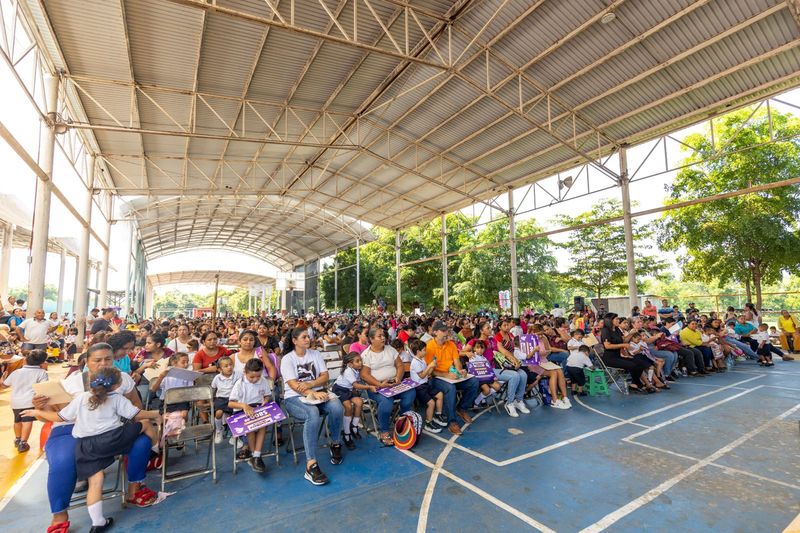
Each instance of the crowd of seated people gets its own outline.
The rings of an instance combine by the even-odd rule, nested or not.
[[[392,414],[416,408],[423,416],[427,432],[461,434],[476,412],[487,407],[492,397],[503,405],[509,418],[531,413],[531,400],[545,394],[554,409],[568,410],[573,406],[570,396],[585,395],[583,370],[600,362],[630,374],[630,392],[650,394],[668,390],[672,381],[726,371],[730,364],[749,357],[771,367],[773,354],[792,359],[779,345],[800,348],[798,323],[785,311],[779,322],[780,338],[772,336],[751,305],[743,313],[719,318],[715,313],[701,314],[692,304],[683,312],[664,301],[659,309],[648,301],[628,318],[586,308],[580,312],[529,313],[517,319],[486,313],[459,315],[449,312],[423,316],[401,316],[384,313],[355,314],[351,313],[231,317],[220,319],[174,317],[160,320],[140,320],[132,310],[122,320],[110,309],[95,314],[75,375],[88,374],[88,380],[67,377],[64,387],[80,405],[49,405],[47,398],[31,396],[27,413],[60,412],[58,431],[54,429],[46,448],[50,465],[48,489],[53,517],[50,533],[68,532],[67,504],[77,481],[73,462],[88,460],[79,451],[82,438],[100,439],[91,453],[108,454],[124,445],[129,457],[128,503],[143,507],[156,503],[156,494],[144,485],[144,472],[151,458],[151,413],[136,419],[138,433],[110,438],[76,434],[72,425],[84,423],[66,418],[79,411],[98,387],[121,391],[131,406],[113,404],[124,413],[156,405],[168,388],[193,384],[168,377],[170,367],[192,369],[204,375],[195,382],[211,385],[216,397],[210,413],[216,428],[214,445],[222,445],[227,417],[240,410],[250,415],[255,407],[267,400],[277,401],[286,414],[303,423],[303,439],[307,455],[303,477],[316,486],[328,483],[314,445],[325,417],[330,432],[329,461],[336,466],[344,462],[343,446],[353,453],[363,435],[362,408],[369,403],[376,417],[376,434],[382,446],[392,446]],[[265,436],[255,431],[238,453],[258,473],[266,471],[260,452]],[[411,377],[421,385],[389,398],[378,391]],[[487,365],[495,375],[482,382],[467,372],[468,365]],[[111,525],[96,507],[92,519],[95,533]],[[328,366],[331,356],[342,361],[341,373],[335,381]],[[9,340],[13,331],[3,328],[0,335]],[[162,413],[179,421],[186,414]],[[536,341],[532,352],[524,351],[532,338]],[[146,369],[159,368],[148,380]],[[50,413],[39,420],[54,419]]]

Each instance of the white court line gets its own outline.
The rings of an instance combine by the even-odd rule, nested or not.
[[[731,451],[778,421],[786,418],[800,409],[800,403],[792,408],[747,433],[676,475],[660,484],[646,493],[607,515],[600,520],[583,529],[580,533],[594,533],[602,531],[655,499],[675,485]]]
[[[699,383],[695,381],[677,381],[672,383],[672,385],[688,385],[705,387],[714,388],[719,388],[724,385],[714,385],[706,383]],[[744,387],[731,387],[731,389],[740,390],[749,390]]]
[[[742,475],[754,478],[763,481],[769,482],[800,491],[800,486],[763,476],[747,471],[712,462],[707,465],[712,466],[728,472]],[[626,441],[630,444],[647,448],[659,452],[698,462],[702,459],[672,451],[636,441]]]
[[[770,385],[765,385],[765,387],[773,388],[777,389],[795,391],[800,391],[800,388],[796,388],[780,386]]]
[[[763,387],[762,384],[719,401],[681,415],[673,418],[641,431],[630,435],[622,439],[624,442],[631,442],[636,438],[667,426],[718,406],[736,399],[740,397],[755,391]]]
[[[23,487],[45,460],[44,461],[44,456],[40,456],[31,466],[23,476],[17,480],[0,501],[0,511],[1,513],[4,509]]]
[[[518,510],[499,499],[479,488],[473,484],[453,474],[444,468],[440,468],[439,473],[461,486],[469,490],[477,495],[509,513],[534,528],[544,533],[555,533],[555,531]],[[404,450],[398,450],[406,455],[426,466],[429,468],[437,468],[434,464],[412,452]]]
[[[592,407],[581,401],[579,397],[572,396],[574,400],[583,407],[588,410],[600,415],[619,421],[624,421],[625,419],[609,414]],[[629,423],[633,425],[644,428],[650,428],[648,426],[634,422]]]
[[[682,401],[678,402],[626,419],[620,419],[620,421],[576,436],[512,458],[500,461],[455,443],[451,443],[452,447],[489,463],[495,466],[502,467],[546,453],[604,432],[609,431],[628,424],[633,424],[639,420],[668,410],[718,393],[728,389],[737,388],[737,386],[764,377],[760,375],[746,379]],[[448,444],[450,442],[434,434],[426,433],[434,438]]]

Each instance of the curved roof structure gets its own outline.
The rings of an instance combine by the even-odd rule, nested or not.
[[[155,287],[166,285],[185,284],[215,284],[217,275],[219,275],[219,284],[239,287],[248,287],[254,285],[274,285],[275,278],[260,275],[230,271],[214,271],[194,270],[192,271],[179,271],[151,274],[147,278],[154,288]]]
[[[107,187],[124,196],[146,196],[131,203],[149,257],[198,245],[247,248],[284,268],[370,236],[359,221],[396,229],[478,202],[489,202],[501,192],[588,161],[614,181],[618,176],[601,158],[626,144],[645,140],[721,111],[794,86],[800,81],[800,28],[789,7],[793,0],[482,0],[158,0],[84,1],[25,0],[24,5],[53,66],[63,69],[71,126],[87,130],[87,139],[101,159]]]

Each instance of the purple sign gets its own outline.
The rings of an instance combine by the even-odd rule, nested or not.
[[[410,379],[405,379],[400,383],[390,387],[378,388],[376,392],[386,397],[392,397],[417,387],[420,384]]]
[[[473,375],[477,378],[479,382],[493,382],[496,378],[493,370],[485,361],[471,361],[467,363],[468,373]]]
[[[276,402],[270,402],[254,409],[254,416],[248,417],[243,411],[228,417],[227,422],[229,428],[233,436],[238,437],[275,423],[285,419],[286,417]]]
[[[530,365],[538,365],[540,361],[540,355],[538,350],[539,344],[538,336],[534,334],[524,334],[520,336],[520,351],[528,357],[524,361],[524,363]]]

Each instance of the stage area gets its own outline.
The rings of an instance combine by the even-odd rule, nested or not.
[[[800,378],[800,363],[779,362],[768,371],[748,362],[737,365],[734,371],[705,378],[683,379],[666,392],[645,396],[586,397],[569,412],[539,407],[516,419],[493,412],[484,413],[459,437],[425,435],[412,453],[380,447],[373,437],[359,442],[359,449],[348,453],[342,466],[322,465],[332,483],[316,488],[302,478],[302,466],[293,464],[290,455],[282,454],[279,468],[272,458],[264,475],[255,474],[244,463],[234,478],[231,469],[231,447],[218,445],[218,484],[213,485],[209,476],[172,484],[167,488],[178,492],[154,508],[121,510],[116,499],[106,503],[106,510],[117,521],[113,531],[187,531],[201,527],[205,531],[292,531],[311,529],[330,531],[511,531],[532,530],[565,532],[590,531],[774,532],[783,530],[800,512]],[[0,514],[0,530],[10,532],[44,531],[49,519],[45,487],[48,464],[38,460],[29,474],[11,490]],[[72,531],[88,530],[90,521],[84,508],[71,512]],[[148,485],[157,490],[158,474],[150,472]],[[184,461],[196,460],[190,452]]]

